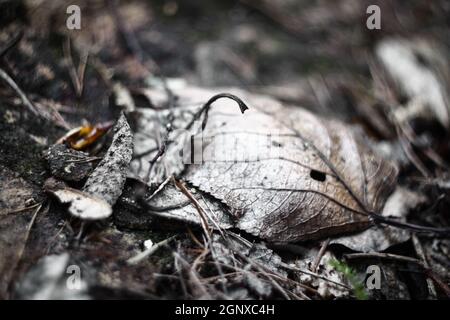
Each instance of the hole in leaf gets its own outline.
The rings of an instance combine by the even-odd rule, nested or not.
[[[275,147],[280,147],[280,149],[283,145],[281,143],[274,141],[272,141],[272,145]]]
[[[326,174],[322,172],[315,170],[311,170],[310,173],[310,177],[315,180],[317,181],[324,182],[326,179]]]

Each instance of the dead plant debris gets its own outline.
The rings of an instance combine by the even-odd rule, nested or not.
[[[0,268],[0,299],[264,299],[309,300],[350,299],[445,299],[450,295],[450,222],[449,65],[448,10],[443,1],[397,3],[390,1],[227,1],[223,2],[189,1],[160,3],[144,1],[78,1],[82,14],[82,29],[69,31],[66,24],[68,1],[6,1],[0,5]],[[382,30],[370,30],[365,27],[366,7],[375,3],[382,9]],[[82,273],[81,282],[67,281],[68,270]],[[371,273],[379,270],[379,279],[372,283]]]

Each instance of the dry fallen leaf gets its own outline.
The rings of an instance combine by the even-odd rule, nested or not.
[[[82,191],[67,187],[61,183],[56,182],[52,179],[47,180],[45,187],[46,191],[57,197],[60,202],[70,204],[68,209],[71,214],[76,217],[87,220],[96,220],[108,218],[112,213],[112,207],[115,203],[121,194],[125,183],[128,166],[130,162],[133,148],[132,133],[125,116],[122,114],[114,127],[114,135],[112,143],[104,157],[86,181]]]
[[[214,102],[209,113],[209,118],[204,131],[196,135],[194,140],[203,139],[203,147],[200,152],[202,159],[202,164],[188,164],[183,172],[180,165],[172,167],[183,173],[183,179],[205,193],[219,200],[227,206],[232,215],[235,227],[270,241],[285,242],[314,239],[350,232],[360,231],[371,225],[367,212],[381,212],[385,201],[395,185],[397,170],[394,165],[376,156],[355,137],[349,127],[339,122],[320,118],[305,110],[297,107],[287,107],[268,97],[249,94],[243,91],[231,89],[226,91],[233,93],[247,103],[250,109],[243,116],[233,100],[225,99]],[[192,115],[193,102],[204,101],[217,92],[188,87],[174,92],[181,103],[188,104]],[[180,153],[180,145],[170,145],[165,157],[159,162],[159,167],[173,160],[170,155]],[[177,114],[183,114],[182,107],[178,107]],[[178,173],[168,171],[167,175]],[[147,157],[153,157],[151,151]],[[193,151],[198,156],[199,150]]]
[[[106,122],[95,125],[91,125],[81,126],[73,129],[68,132],[56,142],[58,144],[63,143],[67,143],[72,149],[79,150],[83,150],[85,149],[94,143],[105,134],[106,134],[113,124],[110,122]]]
[[[51,191],[52,194],[58,198],[61,203],[66,203],[70,204],[68,209],[71,214],[76,217],[81,219],[88,220],[95,220],[104,219],[108,217],[112,214],[112,208],[106,201],[102,199],[81,191],[67,187],[57,190]]]
[[[206,144],[203,153],[203,165],[189,165],[185,179],[195,186],[226,203],[237,216],[237,227],[260,237],[274,241],[294,241],[318,238],[349,231],[355,231],[368,227],[369,221],[363,211],[380,212],[386,196],[392,189],[396,176],[396,169],[390,164],[374,156],[360,144],[344,124],[334,121],[321,119],[302,109],[285,107],[270,98],[250,96],[238,93],[251,108],[244,116],[226,100],[218,101],[211,110],[208,123],[203,134]]]

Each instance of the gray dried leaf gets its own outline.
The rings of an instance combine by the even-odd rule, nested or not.
[[[312,239],[360,230],[369,226],[369,221],[364,212],[380,212],[387,196],[394,186],[397,172],[393,165],[379,158],[357,141],[350,129],[340,122],[322,119],[300,108],[289,108],[268,97],[251,95],[237,91],[236,96],[240,97],[251,107],[244,116],[227,100],[217,101],[210,112],[209,120],[203,133],[204,144],[202,164],[188,166],[185,179],[201,190],[210,194],[227,205],[237,219],[237,227],[259,237],[272,241],[285,242]]]
[[[381,280],[382,286],[381,284],[380,290],[367,290],[372,298],[376,298],[384,300],[407,300],[412,299],[407,285],[400,275],[399,273],[401,272],[397,266],[392,264],[381,263],[377,261],[381,270],[382,270],[381,276],[382,276]],[[363,271],[362,276],[366,275],[367,266]]]
[[[188,223],[202,224],[201,223],[200,217],[197,209],[189,198],[181,192],[171,183],[168,183],[161,192],[157,193],[154,197],[147,201],[149,207],[153,214],[158,215],[165,218],[181,220]],[[206,213],[210,225],[213,227],[217,224],[221,228],[226,229],[231,228],[233,224],[229,216],[224,213],[224,208],[216,201],[212,201],[192,188],[190,191],[195,198]]]
[[[75,189],[67,187],[57,190],[51,191],[53,195],[57,197],[60,202],[63,203],[70,204],[68,209],[71,214],[76,217],[81,219],[90,220],[96,220],[108,218],[112,213],[112,207],[103,199]]]
[[[380,289],[365,289],[369,300],[407,300],[411,299],[409,288],[405,280],[401,275],[403,269],[396,263],[388,262],[378,259],[357,259],[353,260],[349,260],[348,263],[358,278],[364,283],[364,279],[368,281],[368,274],[372,274],[373,271],[368,273],[368,266],[378,266],[380,269]]]
[[[153,167],[154,172],[164,172],[165,176],[182,173],[183,178],[199,190],[219,200],[228,207],[235,227],[267,240],[279,242],[289,242],[313,239],[362,230],[370,225],[366,212],[381,212],[386,199],[395,184],[397,173],[395,166],[375,155],[357,139],[349,128],[340,122],[320,118],[301,108],[287,107],[268,97],[233,89],[220,90],[231,92],[246,102],[250,109],[243,116],[233,100],[225,99],[216,101],[210,109],[209,118],[204,131],[183,132],[189,144],[192,140],[190,136],[196,133],[194,141],[202,138],[203,148],[190,153],[203,157],[201,164],[182,165],[186,141],[170,145],[165,156]],[[183,105],[175,109],[175,128],[183,128],[192,118],[193,113],[201,107],[201,103],[218,92],[187,87],[174,91]],[[140,141],[135,144],[143,150],[143,142],[147,143],[147,150],[155,149],[145,158],[136,159],[133,168],[137,175],[146,175],[141,163],[153,157],[156,152],[156,136],[164,136],[164,131],[158,128],[157,117],[164,117],[166,113],[153,111],[153,118],[141,119]],[[185,216],[181,214],[180,219],[184,220]]]
[[[194,126],[189,130],[183,130],[192,119],[194,113],[198,110],[201,105],[201,101],[209,97],[204,95],[212,94],[201,89],[182,89],[184,99],[183,106],[170,110],[157,110],[146,108],[139,108],[129,116],[135,119],[134,148],[133,159],[130,166],[130,175],[145,180],[149,177],[149,183],[161,184],[167,176],[180,174],[185,168],[185,164],[190,158],[190,139],[198,130],[198,126]],[[155,164],[149,172],[149,163],[158,151],[158,149],[166,136],[171,143],[167,149],[164,156]],[[155,96],[161,95],[161,91],[153,90],[150,95]],[[172,128],[171,132],[168,133],[167,126],[169,122]],[[181,93],[177,91],[177,95]]]

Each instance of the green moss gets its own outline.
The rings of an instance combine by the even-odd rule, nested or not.
[[[334,259],[329,262],[329,263],[335,270],[343,274],[344,276],[349,282],[353,289],[353,293],[358,300],[368,300],[368,295],[365,289],[364,285],[358,278],[354,270],[344,262]]]

